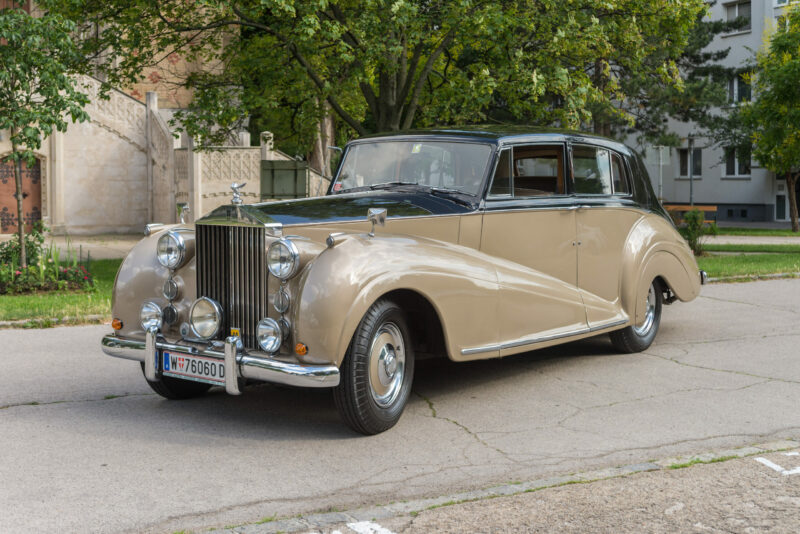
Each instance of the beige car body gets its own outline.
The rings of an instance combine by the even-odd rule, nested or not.
[[[690,301],[699,295],[701,280],[693,254],[659,206],[608,196],[583,197],[563,195],[558,203],[553,198],[531,199],[524,205],[483,200],[473,208],[442,214],[387,213],[385,226],[372,227],[365,210],[361,219],[276,224],[269,215],[272,204],[222,206],[196,224],[266,228],[264,250],[277,239],[290,239],[300,251],[300,270],[286,282],[267,275],[267,314],[275,320],[285,319],[288,329],[279,352],[271,354],[247,347],[231,360],[243,366],[242,355],[294,365],[293,369],[340,368],[359,324],[376,300],[388,296],[405,306],[417,355],[445,356],[455,361],[502,357],[625,328],[644,321],[646,298],[652,282],[660,279],[668,304],[674,300]],[[112,312],[119,328],[102,342],[108,354],[147,361],[123,352],[124,343],[144,343],[146,335],[138,317],[144,300],[165,308],[171,304],[179,315],[172,325],[164,325],[157,334],[163,342],[197,351],[211,348],[208,343],[190,339],[185,330],[190,308],[198,296],[194,225],[158,226],[133,249],[121,265],[114,287]],[[183,236],[188,260],[172,273],[155,258],[158,239],[170,230]],[[561,133],[555,137],[512,139],[509,143],[569,143],[576,140]],[[288,293],[292,305],[284,315],[270,305],[279,287]],[[581,137],[576,142],[597,143],[626,155],[624,146],[607,141]],[[179,295],[171,300],[164,297],[162,288],[169,278],[178,283]],[[338,197],[369,206],[372,193],[359,192]],[[281,208],[302,211],[314,200],[280,202]],[[640,172],[633,160],[626,169],[630,176]],[[338,377],[320,385],[337,386]],[[224,340],[232,333],[222,331],[217,339]],[[294,350],[301,343],[306,351]]]

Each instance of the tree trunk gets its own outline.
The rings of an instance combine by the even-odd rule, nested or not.
[[[318,170],[324,177],[328,178],[332,176],[331,163],[331,151],[327,148],[332,145],[335,139],[334,117],[328,104],[324,102],[325,114],[319,122],[317,136],[309,158],[309,163],[312,168]]]
[[[798,221],[798,212],[797,197],[796,184],[800,173],[791,173],[787,173],[787,187],[789,200],[791,224],[793,232],[800,232],[800,224]]]
[[[20,266],[22,269],[27,268],[27,253],[25,245],[24,233],[23,201],[21,159],[14,160],[14,171],[16,188],[17,210],[18,216],[17,220],[18,232],[18,236],[20,247]],[[12,144],[12,153],[17,154],[17,148],[16,144]]]

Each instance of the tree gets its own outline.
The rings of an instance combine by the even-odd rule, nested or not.
[[[620,83],[628,99],[612,103],[621,107],[636,121],[631,129],[627,124],[611,123],[609,129],[621,129],[624,133],[637,135],[640,143],[647,142],[657,145],[678,146],[680,141],[676,134],[668,130],[668,118],[694,125],[699,136],[716,137],[716,132],[725,126],[726,114],[720,114],[718,110],[728,103],[728,82],[739,73],[736,68],[722,65],[723,60],[728,56],[731,48],[707,49],[717,36],[739,30],[749,24],[749,20],[741,17],[733,21],[708,19],[706,10],[697,13],[695,22],[688,35],[687,44],[674,62],[683,80],[681,85],[666,83],[654,76],[655,69],[641,69],[637,72],[622,72]],[[660,51],[650,56],[647,61],[653,64],[665,61],[669,55],[667,51]],[[602,118],[604,114],[600,111],[595,114]],[[709,8],[717,3],[712,1]]]
[[[83,108],[88,101],[88,97],[77,88],[75,78],[70,76],[81,63],[82,59],[70,36],[76,25],[62,16],[50,14],[37,19],[18,9],[0,9],[0,130],[9,130],[12,151],[4,160],[13,163],[16,186],[18,238],[20,245],[20,266],[27,267],[22,199],[21,162],[31,165],[35,162],[35,151],[41,147],[42,139],[56,131],[66,131],[68,117],[75,121],[84,121],[89,118]]]
[[[793,233],[799,231],[796,187],[800,173],[800,93],[797,88],[800,77],[800,6],[793,6],[785,14],[785,26],[769,36],[764,50],[758,53],[756,71],[749,78],[753,87],[753,100],[741,106],[739,112],[744,131],[749,132],[753,147],[753,155],[760,164],[777,175],[786,177],[790,209],[790,215]]]
[[[629,116],[608,104],[627,98],[613,70],[618,68],[659,78],[665,84],[681,83],[674,61],[687,41],[688,31],[705,7],[703,0],[317,0],[207,0],[199,4],[180,0],[44,0],[38,4],[84,22],[87,54],[105,51],[110,75],[134,80],[144,65],[176,52],[214,68],[192,74],[184,83],[195,90],[195,104],[181,119],[189,133],[211,140],[241,127],[243,117],[283,117],[297,125],[296,132],[306,139],[329,108],[341,125],[358,135],[423,126],[505,120],[574,127],[592,122],[590,107],[606,107],[612,115]]]

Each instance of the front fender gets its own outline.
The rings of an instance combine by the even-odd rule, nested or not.
[[[423,296],[433,305],[441,322],[448,354],[451,358],[467,346],[478,346],[496,343],[498,334],[497,313],[498,284],[496,270],[488,258],[469,248],[419,237],[389,235],[367,236],[362,234],[347,236],[337,242],[336,246],[323,251],[303,273],[299,285],[299,301],[294,311],[295,339],[309,346],[304,362],[329,363],[340,365],[357,326],[371,305],[384,294],[397,290],[412,290]]]

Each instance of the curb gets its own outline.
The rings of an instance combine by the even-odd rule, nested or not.
[[[708,279],[709,283],[743,282],[748,281],[784,279],[800,278],[800,272],[792,272],[790,273],[757,274],[751,275],[741,275],[725,277],[710,278]]]
[[[319,513],[282,519],[205,531],[214,534],[276,534],[280,532],[319,531],[343,523],[376,521],[406,515],[413,515],[431,509],[467,502],[521,494],[569,484],[585,483],[621,477],[648,471],[664,471],[687,467],[691,465],[741,458],[800,447],[800,440],[786,439],[721,451],[714,451],[696,455],[668,458],[655,461],[590,471],[568,475],[544,478],[522,483],[501,485],[478,490],[462,492],[441,497],[420,499],[398,503],[355,509],[351,511]]]
[[[73,324],[77,322],[84,323],[95,323],[104,321],[109,318],[104,315],[86,315],[88,316],[53,318],[37,318],[8,321],[0,321],[0,328],[5,328],[22,327],[45,324],[48,326],[34,326],[40,328],[62,324]]]

